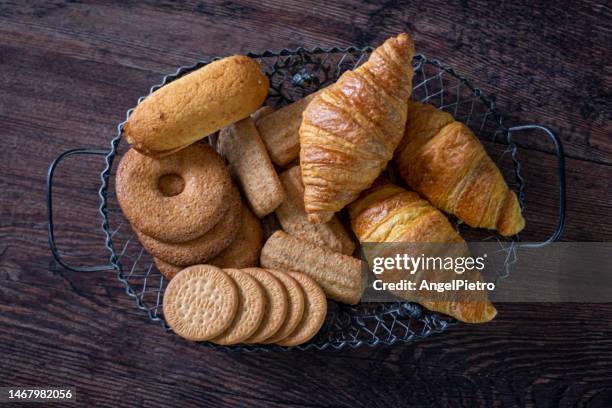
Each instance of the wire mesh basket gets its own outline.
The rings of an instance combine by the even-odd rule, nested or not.
[[[49,169],[48,188],[49,237],[52,252],[59,264],[71,270],[84,272],[115,271],[118,279],[126,288],[126,293],[151,320],[161,325],[164,330],[171,331],[164,321],[162,303],[166,280],[156,268],[151,257],[141,246],[120,210],[115,194],[114,177],[118,161],[130,147],[122,138],[124,122],[118,125],[117,134],[111,141],[111,149],[76,149],[65,152],[54,161]],[[61,160],[73,154],[88,154],[105,155],[106,166],[101,175],[99,212],[102,218],[102,227],[106,240],[105,245],[110,253],[109,264],[95,267],[76,267],[65,263],[55,243],[52,202],[52,187],[54,170]],[[413,99],[429,103],[454,115],[456,119],[465,123],[474,131],[502,172],[510,187],[517,192],[522,207],[524,204],[524,184],[517,155],[517,147],[512,141],[512,132],[526,127],[508,128],[491,100],[453,69],[419,54],[414,59]],[[329,301],[327,318],[318,335],[306,344],[294,348],[305,350],[341,349],[351,347],[389,345],[400,342],[406,343],[442,332],[455,322],[452,318],[429,311],[414,303],[404,302],[360,304],[349,306]],[[270,80],[270,92],[265,104],[279,107],[290,103],[334,82],[344,71],[355,68],[365,61],[373,48],[346,48],[285,50],[248,55],[260,62],[263,70]],[[498,239],[501,249],[508,252],[507,262],[501,276],[509,273],[519,241],[519,236],[507,238],[493,236],[491,232],[467,228],[455,219],[451,219],[467,241]],[[559,223],[556,230],[546,242],[554,241],[563,229],[564,198],[563,157],[560,143],[554,134],[547,129],[530,124],[527,128],[543,129],[556,144],[558,157],[561,194]],[[215,58],[179,68],[175,73],[165,76],[161,82],[150,89],[150,93],[190,72],[219,58]],[[219,346],[204,342],[209,347],[248,351],[288,349],[278,346],[258,345]],[[264,219],[264,230],[267,237],[277,225],[272,215]],[[215,138],[207,138],[208,142],[216,147]],[[131,113],[132,109],[127,112],[126,122]]]

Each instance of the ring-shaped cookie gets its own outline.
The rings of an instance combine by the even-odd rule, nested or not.
[[[186,266],[205,263],[217,255],[231,244],[236,237],[242,222],[242,205],[239,192],[235,187],[232,187],[233,193],[229,200],[226,204],[227,208],[222,213],[222,218],[220,222],[202,236],[188,242],[176,243],[168,243],[157,240],[147,235],[140,231],[136,230],[136,234],[143,247],[155,257],[176,266]]]
[[[161,159],[153,159],[130,149],[124,156],[119,165],[116,178],[116,186],[117,198],[125,216],[138,231],[159,241],[170,243],[177,243],[189,241],[199,237],[219,223],[232,191],[232,183],[227,168],[218,153],[209,146],[199,143]],[[184,187],[180,193],[163,191],[164,177],[180,177],[184,183]]]

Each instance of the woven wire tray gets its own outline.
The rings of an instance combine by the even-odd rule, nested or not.
[[[149,319],[161,325],[164,330],[171,331],[163,319],[162,300],[167,281],[156,268],[150,255],[143,249],[123,215],[116,199],[114,184],[116,165],[129,146],[123,139],[123,128],[133,109],[127,111],[126,120],[117,126],[117,135],[111,140],[111,150],[87,149],[76,149],[65,152],[54,161],[49,170],[48,189],[49,238],[53,255],[62,266],[75,271],[89,272],[115,270],[118,279],[125,287],[127,295],[135,300],[136,306],[147,314]],[[102,226],[106,239],[105,246],[110,252],[110,265],[90,267],[75,267],[65,263],[55,244],[52,203],[52,183],[54,170],[61,160],[73,154],[97,154],[105,156],[106,167],[101,174],[102,183],[99,191]],[[488,98],[465,78],[440,62],[418,54],[413,61],[415,73],[412,98],[435,106],[454,115],[456,119],[465,123],[474,131],[502,172],[510,187],[516,191],[522,208],[524,204],[524,184],[517,155],[517,147],[511,140],[512,128],[507,128],[493,101]],[[382,344],[407,343],[444,331],[457,321],[449,317],[429,311],[417,304],[408,302],[378,303],[366,303],[350,306],[328,301],[328,313],[325,323],[317,336],[307,343],[293,348],[304,350],[342,349],[347,347],[374,346]],[[270,92],[265,104],[279,107],[290,103],[334,82],[344,71],[355,68],[365,61],[373,48],[346,48],[285,50],[248,55],[260,62],[263,70],[270,80]],[[500,250],[507,253],[505,265],[498,277],[507,275],[516,259],[516,250],[520,241],[518,236],[504,238],[487,231],[468,228],[451,217],[458,230],[467,241],[497,240]],[[562,151],[557,138],[547,129],[538,127],[549,133],[558,147],[561,188],[560,217],[556,232],[545,242],[555,241],[563,229],[564,200],[564,185]],[[161,82],[151,88],[149,94],[178,78],[217,59],[215,58],[179,68],[175,73],[165,76]],[[247,351],[291,349],[278,346],[255,345],[219,346],[203,341],[206,347]],[[277,224],[273,215],[264,218],[264,234],[267,239]],[[206,140],[216,147],[215,137]]]

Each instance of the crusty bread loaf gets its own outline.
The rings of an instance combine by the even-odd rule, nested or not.
[[[268,79],[262,72],[257,62],[245,56],[232,56],[211,63],[161,88],[146,98],[136,107],[124,129],[127,140],[135,149],[144,154],[155,157],[161,157],[181,149],[205,137],[230,124],[247,117],[261,105],[267,96],[269,85]]]

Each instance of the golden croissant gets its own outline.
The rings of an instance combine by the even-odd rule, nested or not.
[[[362,193],[361,197],[348,207],[353,231],[361,242],[378,243],[407,243],[399,246],[382,245],[370,247],[378,250],[376,256],[394,257],[399,251],[431,254],[435,252],[440,256],[440,247],[445,255],[456,254],[460,256],[469,255],[465,242],[442,213],[417,194],[379,179],[372,188]],[[447,314],[465,322],[480,323],[492,320],[498,312],[484,294],[462,293],[458,295],[440,295],[428,292],[424,295],[408,290],[393,290],[393,294],[410,301],[416,301],[431,310]],[[415,279],[426,279],[430,281],[447,282],[457,276],[454,271],[443,272],[437,271],[426,271],[411,277]],[[380,277],[385,282],[397,282],[406,277],[406,273],[387,269]],[[470,278],[480,280],[480,274],[476,271]],[[469,278],[464,274],[461,279]]]
[[[464,124],[454,120],[453,116],[437,109],[432,105],[410,102],[408,106],[408,115],[405,134],[395,154],[400,174],[410,187],[425,197],[435,206],[448,213],[453,214],[472,227],[495,229],[504,236],[514,235],[524,228],[525,222],[515,193],[509,189],[502,175],[472,131]]]
[[[407,104],[412,91],[412,59],[415,53],[413,40],[408,34],[404,33],[389,39],[371,53],[369,60],[355,70],[345,72],[336,83],[323,90],[310,103],[304,112],[299,132],[300,138],[300,165],[305,192],[304,197],[305,210],[311,223],[319,224],[329,221],[335,213],[357,198],[360,192],[368,188],[385,167],[403,136],[406,120]]]

